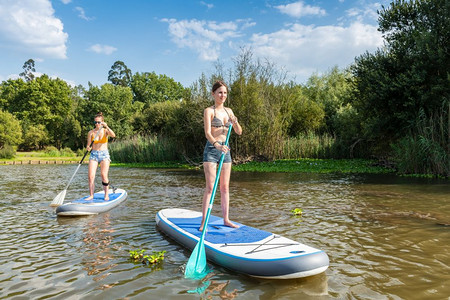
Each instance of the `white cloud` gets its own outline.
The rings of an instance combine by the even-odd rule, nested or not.
[[[373,51],[378,47],[382,46],[382,38],[376,26],[369,25],[358,22],[355,22],[347,27],[339,26],[307,26],[299,24],[294,24],[282,30],[267,34],[254,34],[251,39],[251,46],[256,56],[267,58],[281,66],[286,68],[290,73],[295,75],[301,79],[306,79],[315,72],[323,72],[336,65],[340,67],[346,67],[353,62],[355,57],[360,55],[367,51]]]
[[[117,49],[117,48],[107,45],[96,44],[92,46],[87,50],[100,54],[104,54],[109,55],[118,50]]]
[[[83,8],[81,7],[75,7],[75,11],[76,9],[79,13],[78,17],[80,17],[80,18],[85,20],[88,21],[92,20],[94,18],[87,17]]]
[[[299,18],[308,15],[315,15],[322,16],[326,14],[325,10],[319,7],[315,6],[307,5],[302,1],[297,2],[292,3],[285,5],[274,6],[277,9],[282,13],[286,14],[292,17]]]
[[[248,20],[239,20],[232,22],[226,22],[218,23],[213,21],[191,20],[161,19],[163,20],[160,20],[169,24],[168,30],[173,42],[180,48],[188,48],[198,53],[200,59],[207,61],[213,61],[218,59],[222,44],[227,40],[241,36],[240,30],[255,25]]]
[[[65,59],[67,48],[66,43],[69,35],[63,31],[63,24],[61,20],[54,16],[54,12],[50,0],[4,0],[0,2],[0,42],[10,48],[35,55],[41,55],[45,57]]]
[[[72,0],[62,0],[60,1],[64,4],[68,4],[72,2]]]
[[[200,4],[205,6],[209,9],[211,9],[215,6],[213,4],[207,3],[203,1],[201,1]]]

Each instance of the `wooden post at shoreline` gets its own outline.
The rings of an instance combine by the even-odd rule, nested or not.
[[[80,161],[76,161],[52,160],[20,160],[16,161],[0,161],[0,165],[14,165],[33,164],[78,164],[79,162]],[[88,162],[84,161],[83,164],[85,164]]]

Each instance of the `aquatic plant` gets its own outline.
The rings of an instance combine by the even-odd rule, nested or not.
[[[298,208],[293,209],[291,210],[292,214],[298,216],[298,215],[302,215],[302,209]]]
[[[164,259],[164,255],[167,251],[160,251],[158,252],[154,251],[153,254],[149,255],[144,255],[145,249],[140,249],[142,250],[133,250],[129,251],[130,257],[130,259],[134,261],[135,262],[140,262],[148,266],[157,264],[163,261]]]

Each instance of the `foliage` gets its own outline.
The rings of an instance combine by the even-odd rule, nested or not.
[[[11,159],[15,157],[16,153],[15,148],[9,145],[5,145],[4,147],[0,148],[0,159]]]
[[[22,122],[24,136],[27,136],[27,131],[31,126],[44,125],[47,136],[48,143],[55,145],[57,147],[61,147],[62,143],[62,134],[65,130],[64,122],[71,109],[72,102],[70,98],[71,90],[70,86],[64,81],[60,79],[50,79],[46,74],[31,81],[24,83],[21,79],[5,81],[2,85],[2,98],[7,101],[6,109]]]
[[[302,215],[303,212],[301,208],[294,208],[296,209],[292,209],[291,212],[292,214],[298,216],[298,215]]]
[[[108,74],[108,81],[109,81],[114,85],[118,85],[123,86],[125,87],[130,85],[132,77],[132,73],[130,69],[126,66],[124,62],[120,61],[116,61],[112,66],[111,69]]]
[[[350,83],[351,74],[349,70],[340,71],[336,65],[328,72],[321,76],[314,74],[309,78],[303,92],[307,99],[318,105],[323,109],[323,113],[316,111],[324,116],[322,132],[326,131],[330,133],[334,133],[336,128],[333,121],[337,112],[346,102],[350,101],[350,91],[352,90],[352,86]]]
[[[132,78],[131,86],[134,96],[134,101],[138,101],[144,103],[146,107],[154,103],[175,100],[180,100],[188,96],[187,91],[182,85],[166,75],[158,75],[154,72],[150,73],[149,72],[141,73],[137,72]]]
[[[133,131],[131,124],[132,117],[134,113],[133,97],[131,89],[129,87],[117,86],[110,84],[105,84],[100,87],[94,86],[90,84],[88,89],[85,94],[88,104],[84,105],[81,114],[83,118],[81,127],[83,132],[87,133],[93,126],[92,122],[95,115],[99,112],[103,113],[105,120],[109,127],[113,129],[117,137],[121,137],[123,138],[132,135]]]
[[[34,80],[35,76],[32,72],[36,72],[35,67],[35,63],[33,59],[29,59],[24,63],[23,68],[24,71],[18,75],[21,77],[27,82]]]
[[[232,167],[234,171],[263,172],[296,172],[303,173],[301,172],[310,173],[389,173],[394,171],[394,170],[376,166],[374,161],[370,160],[356,159],[344,159],[340,160],[326,159],[299,159],[295,160],[277,160],[270,162],[250,162]]]
[[[18,120],[11,114],[8,112],[0,110],[0,149],[3,149],[7,145],[11,146],[15,146],[21,143],[22,139],[22,132],[19,120]]]
[[[135,262],[140,262],[148,266],[157,264],[161,263],[164,259],[164,255],[167,251],[160,251],[158,252],[154,251],[153,254],[149,255],[143,255],[146,250],[142,249],[143,250],[133,250],[129,251],[130,257],[131,260]]]
[[[438,115],[427,118],[422,110],[416,127],[412,132],[393,144],[393,147],[397,162],[397,166],[400,172],[406,174],[434,174],[441,177],[450,177],[450,103],[448,108],[442,108]]]
[[[384,7],[379,13],[380,30],[386,42],[384,48],[377,51],[373,54],[366,53],[357,58],[351,70],[354,75],[355,90],[353,106],[357,109],[363,122],[362,128],[364,136],[367,140],[372,140],[378,151],[389,151],[388,145],[403,137],[413,128],[421,110],[429,117],[437,113],[441,106],[447,104],[450,98],[449,70],[450,60],[450,44],[448,38],[450,34],[450,3],[445,0],[428,1],[424,0],[410,1],[402,1],[396,0],[391,3],[389,7]]]
[[[21,145],[23,149],[30,150],[38,150],[48,144],[48,133],[47,133],[44,125],[40,124],[36,125],[29,125],[26,129],[24,139],[24,141]]]
[[[310,131],[305,133],[300,133],[295,137],[289,137],[284,140],[282,144],[282,152],[279,158],[287,159],[306,158],[340,158],[340,153],[333,152],[334,146],[337,140],[331,136],[327,134],[318,135]]]
[[[112,160],[116,162],[129,163],[148,163],[153,162],[176,161],[180,160],[179,152],[177,150],[177,143],[172,142],[166,138],[154,136],[146,136],[139,135],[111,143],[109,148],[111,157]]]

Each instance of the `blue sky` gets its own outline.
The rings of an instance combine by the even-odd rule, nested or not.
[[[108,72],[115,61],[122,60],[132,72],[154,72],[168,76],[188,87],[204,73],[208,76],[213,71],[215,62],[219,61],[227,69],[233,67],[233,60],[243,48],[251,49],[255,57],[268,60],[287,72],[297,83],[303,83],[315,72],[321,74],[336,65],[342,69],[353,62],[355,57],[367,51],[372,52],[384,44],[381,35],[377,30],[377,10],[390,3],[386,0],[309,0],[299,1],[269,0],[249,1],[145,0],[0,0],[0,82],[9,78],[17,78],[25,61],[31,58],[35,60],[36,72],[63,79],[73,85],[101,85],[107,82]]]

